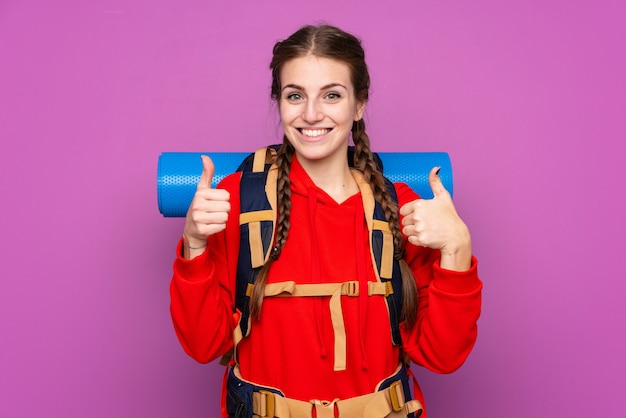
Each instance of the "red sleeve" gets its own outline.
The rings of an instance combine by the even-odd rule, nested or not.
[[[227,352],[232,346],[232,332],[236,325],[234,315],[234,305],[237,261],[239,248],[239,185],[240,173],[235,173],[222,180],[218,187],[229,191],[231,208],[225,231],[209,236],[207,250],[201,255],[191,260],[187,260],[182,257],[182,238],[177,247],[177,255],[173,267],[173,276],[170,286],[170,296],[171,300],[170,311],[177,336],[186,353],[199,362],[209,362]]]
[[[411,245],[405,238],[405,259],[413,272],[418,290],[418,308],[416,325],[409,330],[401,323],[403,348],[412,361],[438,373],[450,373],[460,367],[464,362],[475,344],[477,333],[477,321],[480,315],[482,285],[477,272],[477,260],[473,256],[470,269],[464,272],[459,272],[442,269],[439,265],[440,255],[439,251]],[[397,183],[398,202],[400,206],[420,197],[405,184]]]

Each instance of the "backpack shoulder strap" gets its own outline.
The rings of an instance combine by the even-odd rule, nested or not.
[[[377,262],[377,266],[380,273],[380,279],[384,282],[390,282],[394,293],[387,295],[386,300],[390,317],[390,322],[392,338],[394,345],[400,345],[402,344],[399,326],[403,304],[403,280],[399,261],[394,259],[393,235],[389,229],[389,233],[387,237],[387,245],[383,236],[382,241],[382,250],[378,250],[376,247],[381,244],[381,239],[373,240],[372,251],[374,255],[380,257],[380,262]],[[398,206],[398,199],[394,184],[385,177],[385,183],[389,195],[393,202]],[[379,211],[381,217],[389,228],[382,206],[378,202],[375,212]],[[383,268],[383,261],[385,261],[387,266],[391,265],[390,270]],[[385,245],[389,248],[385,251]]]
[[[386,284],[387,291],[385,297],[389,315],[392,339],[394,345],[401,345],[401,339],[399,324],[401,316],[403,292],[401,268],[398,261],[394,259],[394,247],[393,236],[383,209],[379,202],[375,200],[370,186],[364,180],[360,172],[353,172],[361,190],[366,220],[370,234],[370,249],[375,272],[378,281]],[[392,201],[397,204],[398,200],[396,191],[392,182],[385,178],[385,185]]]
[[[260,269],[267,260],[274,237],[276,213],[276,181],[277,171],[272,162],[276,154],[276,148],[273,146],[259,149],[244,160],[238,170],[242,172],[240,184],[240,246],[237,270],[235,308],[241,312],[240,326],[242,337],[248,336],[249,331],[249,286],[253,284]]]

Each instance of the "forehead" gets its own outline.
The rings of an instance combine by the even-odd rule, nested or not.
[[[351,80],[350,67],[345,63],[341,61],[333,59],[308,55],[287,61],[283,66],[281,70],[281,86],[295,85],[307,89],[318,89],[331,84],[339,84],[351,90],[352,85]]]

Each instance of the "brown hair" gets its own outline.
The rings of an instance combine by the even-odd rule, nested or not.
[[[347,64],[350,70],[352,83],[356,100],[365,103],[369,97],[370,78],[365,59],[364,51],[358,38],[333,26],[322,25],[318,26],[304,26],[285,40],[276,43],[273,49],[273,56],[270,66],[272,73],[271,98],[279,103],[281,91],[280,73],[285,63],[293,59],[309,55],[337,60]],[[365,123],[362,119],[353,123],[352,136],[355,147],[353,166],[362,172],[366,181],[370,184],[375,198],[382,206],[394,237],[394,258],[400,262],[403,281],[403,317],[409,327],[413,326],[416,320],[417,292],[413,275],[403,259],[402,237],[397,206],[389,195],[383,177],[374,160],[370,147],[370,140],[365,131]],[[291,195],[289,173],[294,149],[284,136],[282,145],[277,154],[278,180],[277,191],[278,214],[276,239],[269,258],[258,274],[250,302],[251,315],[255,319],[259,318],[268,271],[273,261],[278,258],[287,238],[290,224]]]

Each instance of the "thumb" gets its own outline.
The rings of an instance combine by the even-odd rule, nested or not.
[[[214,173],[214,165],[211,159],[205,155],[201,156],[203,166],[203,170],[197,186],[198,189],[202,189],[211,188],[211,185]]]
[[[441,167],[433,167],[429,174],[429,182],[431,189],[433,192],[434,198],[445,195],[449,195],[447,191],[440,178],[439,173]]]

